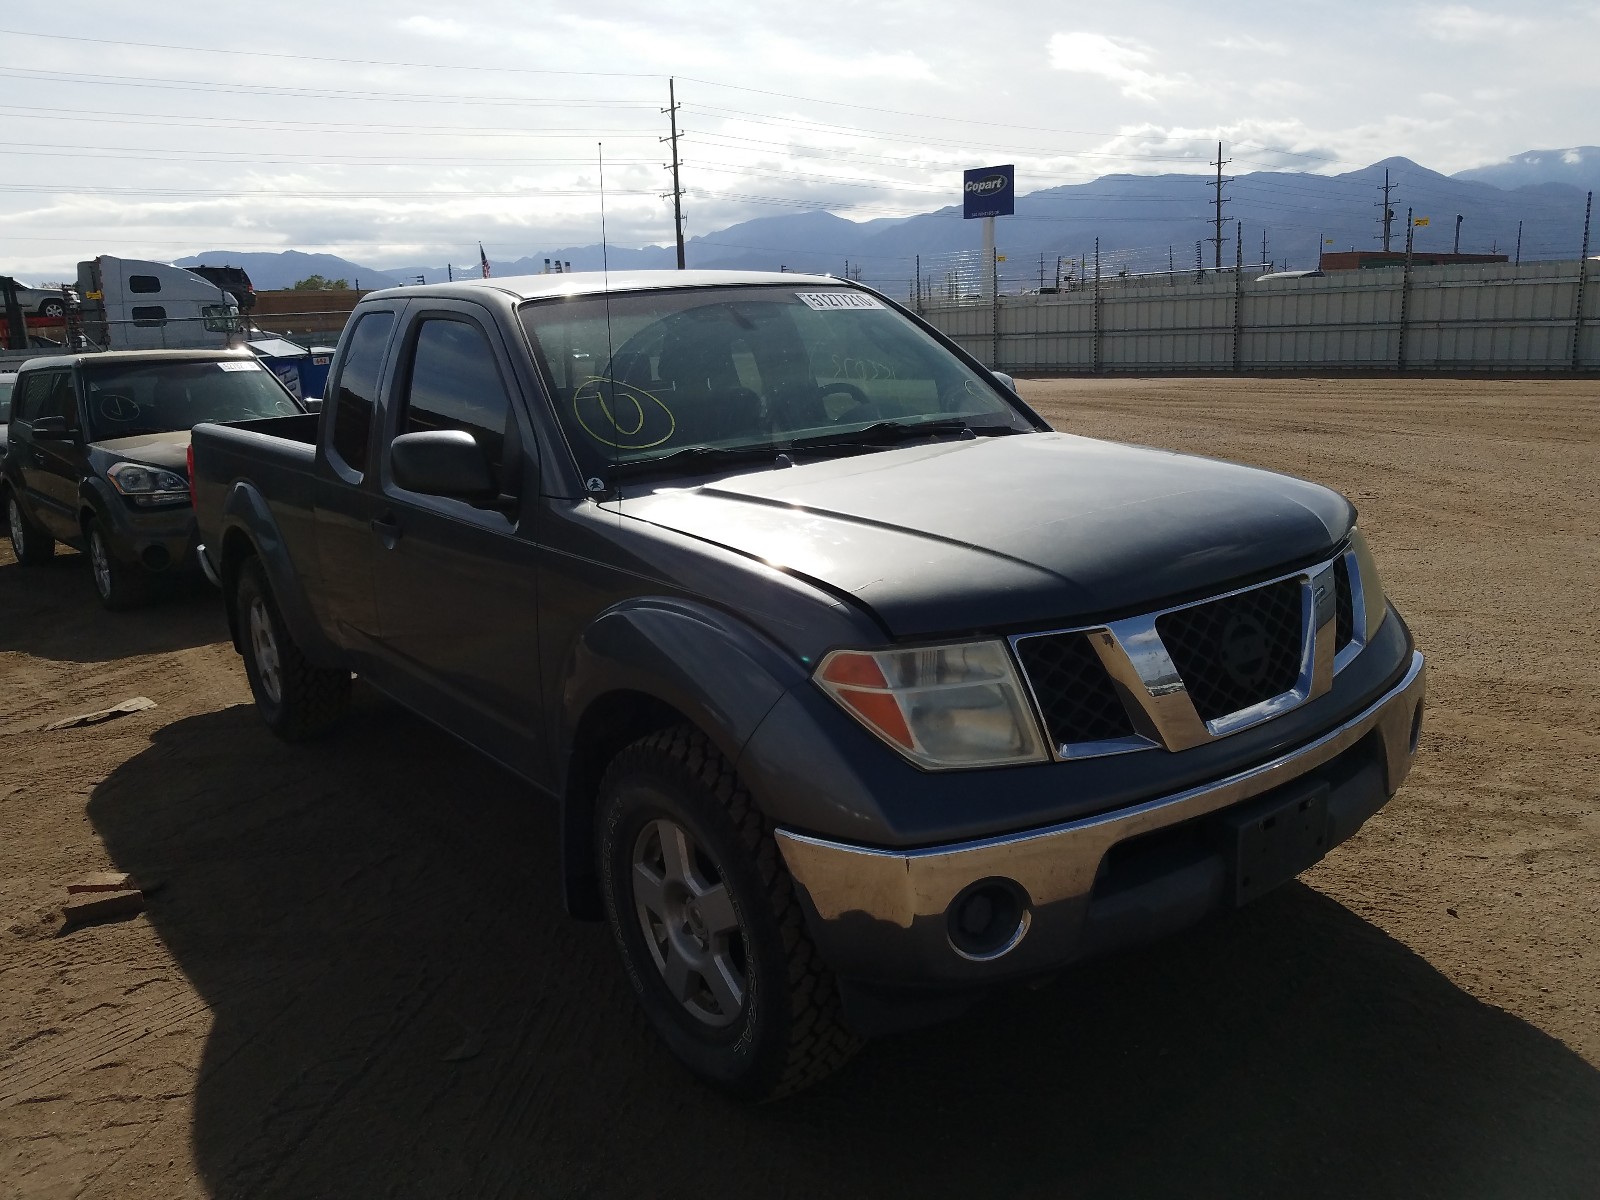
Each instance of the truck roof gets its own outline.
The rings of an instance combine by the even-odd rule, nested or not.
[[[245,350],[172,349],[166,350],[104,351],[85,351],[32,358],[22,363],[18,369],[71,366],[87,362],[136,362],[229,360],[255,357]]]
[[[813,286],[836,285],[849,282],[838,277],[787,272],[731,271],[621,270],[614,272],[572,272],[457,281],[450,283],[409,285],[372,292],[362,299],[429,295],[464,298],[486,290],[499,291],[520,300],[560,296],[596,294],[658,289],[717,287],[746,285]]]

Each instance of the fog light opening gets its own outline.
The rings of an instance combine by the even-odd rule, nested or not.
[[[1423,704],[1419,701],[1415,709],[1409,735],[1409,753],[1414,756],[1418,751],[1423,721]]]
[[[146,568],[152,571],[160,571],[166,569],[170,564],[171,559],[169,551],[162,545],[152,545],[145,548],[141,555],[141,561]]]
[[[991,878],[972,883],[952,901],[947,910],[948,938],[953,949],[964,958],[974,961],[989,961],[1007,954],[1020,943],[1032,922],[1026,894],[1018,884],[1009,879]]]

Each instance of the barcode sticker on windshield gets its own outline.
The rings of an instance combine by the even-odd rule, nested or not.
[[[261,370],[262,368],[259,363],[252,361],[222,361],[217,364],[221,370],[233,372]]]
[[[830,291],[819,293],[796,293],[797,297],[811,309],[820,311],[835,310],[883,310],[883,305],[877,298],[863,293],[844,291]]]

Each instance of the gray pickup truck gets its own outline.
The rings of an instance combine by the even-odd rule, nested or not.
[[[565,905],[574,916],[608,919],[634,990],[660,1037],[699,1075],[744,1096],[769,1099],[809,1084],[843,1063],[863,1036],[956,1011],[976,993],[1187,927],[1289,880],[1353,834],[1407,777],[1422,721],[1424,661],[1383,590],[1349,502],[1324,487],[1256,469],[1052,432],[1009,385],[888,298],[828,276],[670,272],[536,277],[385,290],[363,298],[340,340],[322,413],[195,429],[193,483],[205,570],[220,588],[260,713],[287,740],[325,733],[344,711],[354,675],[500,762],[559,807]]]

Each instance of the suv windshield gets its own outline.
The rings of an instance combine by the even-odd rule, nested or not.
[[[189,362],[167,361],[85,365],[82,369],[86,395],[87,441],[103,441],[141,434],[186,430],[201,422],[225,422],[298,414],[301,410],[273,375],[252,359],[212,360]]]
[[[1029,431],[1035,427],[1008,400],[917,326],[867,292],[800,284],[793,288],[768,286],[660,290],[648,292],[530,302],[520,314],[552,386],[559,418],[585,472],[679,456],[661,467],[702,463],[710,456],[681,454],[694,446],[727,451],[828,449],[890,445],[898,435]]]

